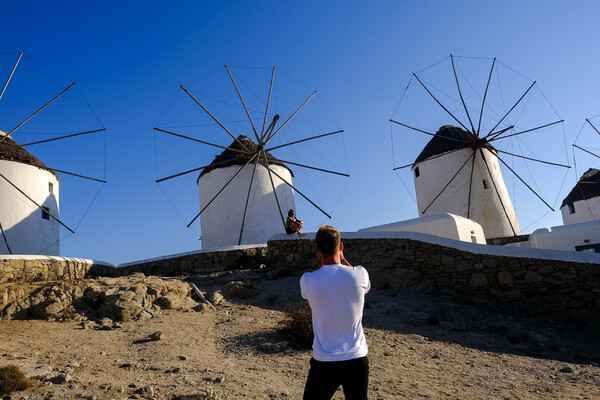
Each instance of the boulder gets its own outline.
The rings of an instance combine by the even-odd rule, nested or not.
[[[225,285],[221,291],[223,296],[228,299],[240,299],[252,297],[259,292],[249,284],[239,281],[233,281]]]

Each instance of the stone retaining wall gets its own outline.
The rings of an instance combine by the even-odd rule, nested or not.
[[[141,261],[121,266],[116,270],[119,275],[126,275],[136,272],[141,272],[147,275],[174,275],[207,272],[208,271],[217,271],[257,267],[262,264],[267,264],[268,260],[267,247],[263,245],[258,247],[250,246],[239,246],[234,248],[211,252],[207,251],[189,253],[156,259]]]
[[[347,238],[342,234],[345,256],[352,264],[365,266],[369,272],[373,285],[384,285],[399,289],[411,286],[438,293],[443,293],[491,305],[522,306],[530,310],[578,320],[600,320],[600,255],[479,245],[436,238],[431,242],[399,237]],[[310,270],[316,265],[313,235],[293,240],[283,238],[269,241],[269,266],[297,274]],[[408,235],[423,239],[429,235]],[[565,257],[572,257],[578,261],[563,260]],[[462,249],[454,248],[458,243]]]
[[[0,256],[0,283],[41,281],[62,280],[69,280],[100,276],[114,276],[116,268],[106,263],[90,260],[77,258],[55,257],[49,257],[45,256],[34,258],[36,256]]]
[[[405,287],[451,295],[474,302],[497,306],[522,307],[528,310],[576,320],[600,321],[600,256],[595,254],[481,245],[462,242],[421,234],[387,233],[342,233],[345,257],[356,265],[360,264],[366,267],[374,285],[383,285],[400,290]],[[56,257],[42,257],[36,259],[14,256],[0,257],[0,282],[72,279],[95,276],[114,276],[142,272],[146,275],[174,275],[257,267],[263,264],[279,270],[281,274],[299,274],[313,269],[317,262],[314,246],[314,233],[300,238],[282,235],[269,240],[268,246],[240,246],[215,252],[205,251],[176,255],[159,259],[147,260],[115,268],[109,265],[88,260]]]

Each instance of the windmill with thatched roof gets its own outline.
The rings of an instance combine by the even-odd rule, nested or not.
[[[59,193],[60,179],[56,173],[60,173],[99,182],[106,183],[104,180],[49,167],[29,152],[25,147],[105,131],[105,128],[83,132],[22,144],[17,143],[11,135],[73,87],[76,82],[72,82],[69,86],[39,108],[11,130],[7,132],[0,131],[0,254],[60,255],[60,225],[72,233],[76,233],[60,220]],[[1,101],[23,56],[21,52],[0,93]]]
[[[275,150],[343,132],[339,130],[281,144],[274,145],[272,141],[315,95],[315,91],[282,123],[278,114],[270,113],[271,96],[275,77],[275,68],[273,68],[267,97],[259,117],[251,117],[251,109],[247,105],[229,68],[224,66],[250,125],[243,128],[246,132],[250,127],[252,139],[245,135],[235,135],[222,123],[187,89],[182,84],[180,88],[192,99],[217,126],[233,140],[228,147],[157,127],[153,128],[157,131],[192,141],[223,149],[210,164],[159,179],[157,183],[198,171],[202,171],[197,180],[200,196],[200,210],[187,226],[189,227],[200,217],[201,223],[203,249],[231,245],[254,244],[266,243],[272,235],[285,232],[287,210],[295,208],[295,194],[300,195],[327,217],[331,216],[294,186],[292,180],[294,174],[288,165],[344,176],[350,175],[343,173],[277,158],[270,153]],[[262,128],[254,122],[260,119],[262,123]]]
[[[501,140],[514,137],[562,123],[561,120],[526,129],[516,129],[514,124],[506,122],[509,116],[535,85],[535,80],[504,114],[499,114],[497,119],[486,116],[492,127],[485,127],[482,122],[485,113],[488,91],[496,62],[494,57],[479,108],[469,107],[464,99],[454,57],[450,54],[453,76],[460,100],[455,101],[457,110],[452,111],[435,96],[431,85],[427,85],[415,72],[413,76],[429,96],[449,116],[459,125],[444,125],[435,133],[391,119],[390,121],[405,128],[432,136],[413,163],[394,168],[394,170],[411,167],[414,179],[417,203],[420,216],[450,213],[471,219],[481,225],[487,239],[504,237],[517,236],[521,233],[515,210],[504,180],[501,167],[506,168],[551,210],[553,209],[504,159],[505,155],[538,163],[567,168],[571,166],[551,162],[499,149],[496,145]],[[459,119],[456,113],[463,111],[467,119]],[[469,81],[472,90],[479,96]]]
[[[50,255],[60,255],[59,238],[59,224],[52,223],[51,216],[59,219],[59,190],[60,180],[56,173],[9,137],[4,132],[0,132],[0,137],[5,138],[0,144],[0,228],[2,235],[0,242],[0,254],[35,254],[41,249],[46,249],[43,254]]]

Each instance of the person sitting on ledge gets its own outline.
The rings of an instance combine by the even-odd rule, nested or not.
[[[296,233],[300,234],[300,231],[303,227],[303,221],[296,218],[294,209],[290,209],[288,212],[288,216],[286,221],[285,228],[287,234],[291,234]]]

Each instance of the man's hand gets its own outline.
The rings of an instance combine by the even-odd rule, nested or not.
[[[344,256],[343,251],[340,251],[340,256],[341,264],[344,265],[351,267],[352,265],[346,260]]]

